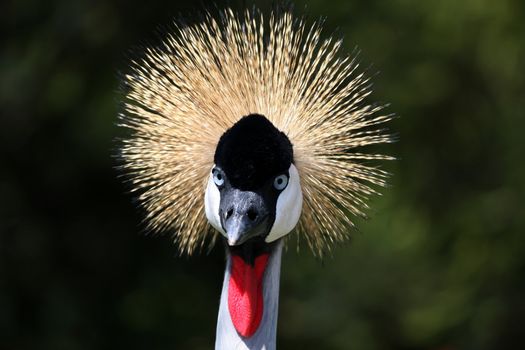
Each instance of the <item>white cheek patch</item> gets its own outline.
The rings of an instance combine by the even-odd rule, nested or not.
[[[220,220],[219,212],[220,202],[220,192],[214,182],[212,173],[210,175],[205,194],[205,210],[206,216],[209,222],[213,227],[224,235],[226,235],[222,227]]]
[[[300,180],[298,172],[295,166],[292,164],[289,169],[289,174],[290,176],[288,185],[279,195],[276,205],[276,214],[275,221],[269,234],[265,240],[268,243],[276,240],[291,232],[298,222],[302,208],[302,192],[300,184]]]

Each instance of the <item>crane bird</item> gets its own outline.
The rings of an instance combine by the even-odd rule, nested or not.
[[[225,9],[217,17],[206,12],[201,23],[190,25],[176,24],[164,37],[161,45],[144,47],[142,57],[131,60],[129,72],[123,75],[124,99],[119,123],[130,132],[120,145],[122,164],[140,204],[145,210],[145,223],[153,231],[171,231],[181,254],[191,254],[218,240],[225,242],[226,266],[220,301],[215,349],[275,349],[281,257],[284,242],[290,231],[304,238],[315,255],[322,255],[336,243],[347,240],[354,216],[365,216],[368,196],[377,193],[376,187],[385,185],[388,174],[370,161],[391,159],[384,155],[359,152],[358,147],[391,142],[392,138],[380,125],[390,120],[392,116],[383,113],[383,105],[365,102],[371,91],[368,76],[358,72],[359,63],[349,55],[339,55],[341,40],[321,39],[321,24],[307,25],[305,19],[295,17],[290,9],[275,11],[266,16],[257,9],[241,12]]]

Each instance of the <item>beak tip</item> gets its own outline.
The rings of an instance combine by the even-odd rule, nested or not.
[[[229,246],[235,246],[239,244],[240,239],[239,235],[235,235],[229,234],[227,236],[227,242]]]

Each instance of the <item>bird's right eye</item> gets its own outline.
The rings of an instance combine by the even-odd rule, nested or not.
[[[214,169],[212,172],[214,183],[219,187],[223,185],[224,185],[225,178],[223,172],[218,169]]]

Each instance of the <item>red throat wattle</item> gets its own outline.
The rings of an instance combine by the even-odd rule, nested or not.
[[[264,307],[263,296],[263,276],[268,262],[269,254],[262,254],[256,258],[253,266],[243,260],[240,256],[232,255],[230,277],[228,287],[228,308],[234,326],[238,333],[243,337],[251,337],[257,330],[261,321]]]

